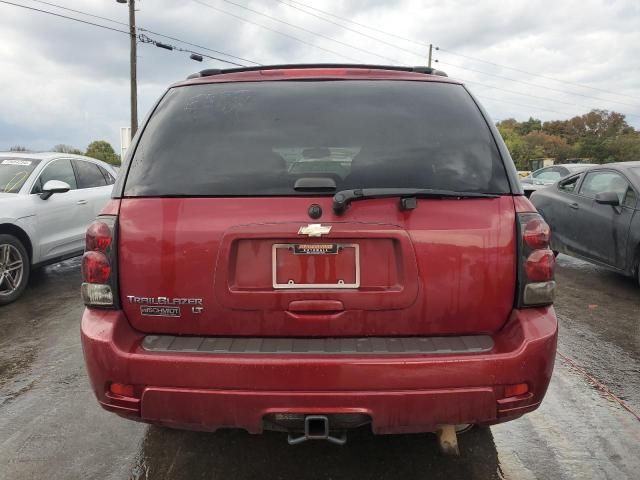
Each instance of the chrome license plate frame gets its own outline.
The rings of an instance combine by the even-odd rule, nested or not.
[[[294,243],[278,243],[272,245],[272,285],[274,289],[358,289],[360,286],[360,256],[359,245],[354,243],[340,244],[331,243],[323,244],[318,244],[328,246],[337,245],[338,251],[334,254],[329,247],[326,251],[320,251],[317,253],[296,253],[298,247],[304,244]],[[345,248],[354,248],[355,270],[355,282],[349,283],[338,281],[338,283],[295,283],[291,280],[287,283],[279,283],[277,279],[277,254],[279,249],[285,249],[292,252],[295,255],[324,255],[339,256],[341,252]]]

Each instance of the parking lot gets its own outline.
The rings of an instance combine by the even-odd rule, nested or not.
[[[255,437],[242,432],[224,431],[213,434],[174,431],[127,421],[99,409],[86,378],[79,339],[79,322],[83,308],[79,296],[80,275],[78,258],[35,272],[24,298],[0,310],[0,479],[50,478],[69,479],[101,478],[105,479],[288,478],[376,478],[563,479],[636,478],[640,467],[640,419],[635,416],[640,410],[640,290],[634,281],[574,259],[561,255],[556,276],[559,286],[556,308],[561,328],[554,377],[541,409],[516,421],[487,429],[476,429],[461,437],[461,457],[440,456],[434,435],[375,437],[366,430],[351,433],[346,447],[317,442],[293,447],[286,445],[286,435],[278,432]]]

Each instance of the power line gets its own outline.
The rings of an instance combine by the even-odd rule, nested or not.
[[[485,88],[498,90],[506,93],[528,97],[554,103],[559,103],[578,108],[592,109],[591,105],[587,105],[576,103],[565,102],[556,99],[528,94],[491,85],[484,84],[479,82],[465,80],[461,78],[458,79],[465,84],[474,84]],[[515,102],[496,98],[484,97],[484,93],[474,93],[475,96],[500,102],[509,103],[520,106],[539,110],[543,110],[570,116],[575,116],[574,114],[566,112],[535,106]],[[629,116],[640,117],[640,115],[627,113],[624,115]]]
[[[332,17],[375,31],[393,36],[422,46],[429,47],[428,44],[416,41],[382,31],[357,22],[343,18],[320,9],[292,0],[276,0],[277,2],[339,27],[349,31],[392,47],[418,56],[422,56],[421,54],[402,47],[378,38],[348,27],[342,24],[328,19],[292,4],[298,4]],[[627,103],[621,102],[615,100],[592,97],[578,93],[568,92],[562,90],[544,87],[543,86],[510,78],[457,65],[449,65],[477,73],[526,84],[527,85],[554,91],[567,95],[577,95],[586,98],[606,102],[616,103],[634,108],[636,106]],[[532,97],[569,105],[578,106],[591,109],[592,106],[583,105],[545,98],[529,94],[502,89],[477,82],[465,82],[468,83],[473,83],[519,95]],[[630,112],[629,116],[640,116]],[[446,53],[455,54],[447,49]],[[542,75],[537,76],[552,79]],[[234,3],[227,0],[223,0],[229,3]],[[498,63],[493,65],[500,66]],[[524,71],[520,70],[524,73],[529,73]]]
[[[261,64],[252,60],[247,59],[240,57],[207,47],[185,41],[178,38],[156,32],[143,28],[139,27],[138,28],[139,31],[145,32],[182,43],[183,44],[192,46],[201,49],[224,55],[228,57],[232,58],[259,66]],[[240,65],[234,62],[228,62],[234,65]]]
[[[122,30],[64,15],[45,10],[18,4],[4,0],[0,0],[1,3],[26,9],[93,26],[128,35],[130,35],[130,32]],[[214,56],[203,54],[187,49],[159,42],[145,35],[137,35],[138,40],[142,43],[150,43],[162,48],[188,53],[241,67],[245,66],[238,63],[223,59]],[[573,104],[553,99],[546,98],[518,92],[476,82],[465,82],[468,83],[474,83],[487,88],[495,89],[518,95],[530,97],[557,103],[563,103],[568,105],[589,107],[585,105]],[[548,111],[565,115],[572,115],[565,112],[513,102],[506,100],[484,97],[491,100],[508,103],[524,107]],[[449,65],[451,66],[469,70],[475,72],[525,84],[541,88],[544,88],[538,85],[518,80],[478,71],[455,65]],[[102,17],[94,16],[104,20],[126,25],[120,22]],[[91,16],[93,15],[80,11],[75,12]],[[254,23],[240,17],[237,17],[249,23]],[[176,41],[187,44],[187,42],[176,39]],[[176,38],[160,34],[166,38]],[[638,117],[640,115],[634,114],[626,114]],[[287,36],[289,35],[276,31],[275,32]],[[264,28],[271,30],[267,27],[259,25]],[[565,93],[559,90],[554,90],[563,93]],[[586,98],[591,98],[582,94]],[[52,7],[56,4],[50,4]],[[155,33],[150,31],[146,30],[150,33]],[[45,3],[49,4],[49,2],[40,2]],[[546,88],[550,90],[555,89]]]
[[[592,107],[588,105],[563,101],[546,97],[539,96],[528,94],[491,85],[484,84],[479,82],[471,81],[460,79],[463,83],[468,84],[473,84],[481,86],[489,89],[493,89],[512,94],[524,96],[551,102],[563,104],[576,107],[591,109]]]
[[[1,3],[29,10],[50,15],[104,29],[125,34],[128,36],[132,36],[130,32],[100,24],[64,15],[49,11],[14,3],[4,0],[0,0]],[[245,65],[234,62],[209,55],[199,53],[173,46],[166,45],[146,37],[149,41],[143,41],[140,35],[137,35],[138,40],[142,43],[152,43],[157,46],[165,45],[163,48],[171,50],[186,52],[233,65],[241,67]]]
[[[596,98],[576,92],[569,92],[562,90],[529,82],[504,76],[482,71],[460,65],[438,62],[442,65],[458,68],[472,72],[497,78],[530,86],[560,93],[567,95],[571,95],[583,97],[592,100],[596,100],[623,105],[635,108],[637,106],[634,105],[614,100]],[[630,113],[627,115],[640,116],[640,114]]]
[[[534,98],[541,99],[548,101],[587,108],[593,108],[590,106],[582,104],[571,103],[553,99],[545,98],[526,93],[518,92],[476,82],[466,82],[469,83],[474,83],[489,88],[500,90],[517,95]],[[256,62],[231,55],[199,45],[184,41],[176,37],[166,35],[143,28],[139,28],[140,31],[143,31],[176,41],[200,48],[224,55],[250,62],[260,66],[259,62]],[[477,70],[457,65],[443,63],[443,65],[447,65],[478,73],[503,79],[508,81],[512,81],[539,88],[544,88],[539,85],[524,81]],[[104,20],[126,26],[127,24],[115,20],[81,11],[67,8],[53,3],[40,0],[32,0],[34,1],[81,14],[90,16]],[[202,55],[187,49],[181,49],[174,47],[170,50],[182,51],[206,57],[215,60],[237,66],[243,66],[235,62],[233,62],[210,55]],[[546,89],[560,93],[566,94],[569,93],[558,89],[548,88]],[[55,15],[74,20],[81,21],[81,20],[56,14],[49,12]],[[110,28],[105,26],[97,24],[93,24],[93,22],[87,22],[90,24],[104,28]],[[215,8],[203,2],[196,2],[213,9]],[[234,2],[227,0],[223,0],[229,3],[242,7],[242,6]],[[581,94],[573,93],[576,95],[591,99],[591,97]],[[632,106],[622,102],[611,101],[616,103],[620,103],[627,106]],[[31,7],[24,7],[33,10],[40,11],[39,9],[34,9]],[[638,117],[639,115],[631,113],[630,116]],[[261,15],[261,12],[249,9],[250,10]],[[412,54],[419,55],[417,53],[405,50]],[[10,2],[5,2],[17,6],[21,6]],[[273,17],[266,15],[268,18],[275,19]],[[350,29],[356,33],[360,33],[355,30]],[[244,21],[247,21],[241,17],[235,17],[240,18]],[[280,0],[276,0],[281,3],[285,3]],[[330,22],[338,25],[336,22]],[[146,42],[150,44],[154,42]],[[597,99],[602,101],[605,99]],[[304,12],[301,8],[300,10]],[[42,11],[44,13],[47,11]],[[323,17],[315,16],[321,18]],[[279,33],[283,32],[276,32]],[[221,11],[227,13],[227,12]]]
[[[324,14],[333,18],[335,18],[358,26],[364,28],[381,33],[388,36],[419,45],[428,47],[429,45],[425,43],[416,41],[402,36],[381,30],[349,19],[346,19],[337,15],[331,13],[311,6],[294,0],[287,0],[290,2]],[[286,3],[279,0],[275,0],[281,3]],[[288,5],[291,7],[293,5]]]
[[[17,7],[34,11],[47,14],[66,19],[71,20],[82,23],[109,30],[130,35],[130,32],[128,31],[121,30],[103,25],[87,21],[59,14],[45,10],[14,3],[4,0],[0,0],[0,3],[11,5]]]
[[[399,46],[374,37],[344,26],[336,22],[330,21],[292,5],[287,4],[284,0],[275,0],[281,3],[287,5],[292,8],[299,10],[310,15],[346,29],[353,32],[388,45],[392,47],[419,56],[423,56],[419,53],[405,49]],[[576,104],[518,92],[476,82],[471,82],[465,81],[465,83],[471,83],[517,95],[522,95],[546,101],[565,104],[571,106],[581,106],[585,108],[592,108],[589,106]],[[229,0],[223,0],[224,2],[252,12],[283,24],[291,26],[324,38],[328,38],[333,41],[335,40],[320,34],[302,28],[285,21],[284,21]],[[511,102],[506,102],[539,110],[548,111],[565,115],[573,115],[566,112],[561,112],[554,110]],[[199,0],[193,0],[202,5],[210,6]],[[502,100],[494,99],[498,101]]]
[[[553,81],[582,88],[589,89],[612,95],[629,98],[636,101],[640,101],[640,99],[627,94],[623,94],[600,88],[565,80],[560,79],[545,75],[532,72],[514,67],[511,67],[501,64],[462,54],[446,49],[440,47],[440,51],[456,56],[491,65],[510,70],[515,71],[529,75],[534,76]],[[611,101],[608,99],[599,99],[605,101]]]
[[[221,0],[224,2],[255,14],[269,19],[276,22],[280,23],[307,33],[355,50],[359,51],[363,53],[377,57],[396,64],[397,60],[374,53],[369,50],[363,49],[347,43],[335,39],[329,36],[319,33],[313,31],[286,21],[251,8],[230,0]],[[199,0],[193,0],[202,5],[207,5],[206,3]]]
[[[543,88],[567,95],[575,95],[594,100],[619,104],[631,107],[635,107],[635,105],[608,99],[595,98],[584,94],[555,89],[519,80],[465,67],[459,65],[447,64],[451,66],[502,79],[521,83],[539,88]],[[411,54],[422,57],[422,54],[404,48],[348,27],[337,22],[332,21],[293,5],[283,0],[275,0],[279,3],[283,4],[317,18],[355,33]],[[344,43],[335,40],[330,37],[299,27],[290,23],[247,7],[230,0],[222,0],[225,2],[273,20],[321,37],[326,38],[344,45]],[[559,100],[547,99],[550,101],[592,109],[592,106],[582,105],[565,102]],[[518,95],[529,96],[533,98],[543,98],[533,95],[512,91],[510,92]],[[211,8],[215,8],[199,0],[192,0],[197,3]],[[373,54],[369,50],[358,49],[367,53]],[[489,86],[482,84],[490,88],[501,89],[497,87]],[[631,112],[629,116],[640,116]],[[324,11],[311,7],[307,7],[319,11]],[[301,4],[292,0],[288,0],[294,3]],[[381,57],[387,60],[393,60],[385,57]],[[420,43],[422,45],[428,46],[429,45]],[[379,57],[381,55],[372,54]]]
[[[304,40],[300,38],[280,31],[256,22],[251,21],[243,17],[205,3],[198,0],[192,0],[206,7],[237,19],[243,22],[251,24],[262,28],[272,32],[289,38],[301,43],[337,56],[343,58],[350,60],[357,63],[359,60],[325,48]]]
[[[544,108],[527,104],[524,104],[507,100],[497,98],[487,97],[482,94],[476,94],[475,96],[484,100],[501,102],[527,108],[533,111],[544,111],[551,112],[572,117],[576,115],[565,112]]]
[[[477,73],[502,79],[522,83],[539,88],[543,88],[567,95],[575,95],[594,100],[605,102],[615,103],[635,108],[637,106],[615,100],[593,97],[579,93],[572,92],[546,87],[540,85],[482,71],[458,65],[448,64],[448,65]],[[417,56],[423,56],[418,53],[393,44],[338,23],[327,19],[289,3],[292,2],[300,5],[304,5],[294,0],[276,0],[277,2],[305,13],[306,14],[355,33]],[[342,19],[366,28],[371,28],[361,24],[345,19],[313,7],[305,5],[307,8],[322,12],[328,15]],[[591,109],[591,106],[565,102],[559,100],[547,99],[547,100]],[[500,89],[519,95],[528,96],[534,98],[543,98],[534,95]],[[501,89],[498,87],[490,86],[476,82],[467,82],[470,83],[476,83],[490,88]],[[428,47],[429,45],[419,42],[413,42]],[[640,116],[631,112],[629,116]],[[222,0],[228,3],[235,3],[228,0]],[[447,64],[440,62],[443,66]],[[447,51],[449,54],[454,52]]]
[[[245,65],[237,63],[227,60],[223,60],[219,58],[205,54],[197,52],[177,46],[163,43],[153,39],[148,36],[144,34],[138,34],[137,37],[140,43],[152,44],[156,46],[167,50],[174,51],[183,52],[191,54],[191,59],[198,61],[202,61],[202,57],[216,60],[231,64],[240,67],[244,67]]]
[[[130,24],[123,22],[119,21],[105,17],[66,7],[53,3],[41,0],[30,0],[31,2],[38,3],[64,10],[80,14],[99,19],[113,23],[125,26],[128,28]]]
[[[429,44],[395,34],[333,14],[324,10],[311,6],[295,0],[275,0],[278,2],[340,27],[367,37],[388,45],[393,46],[394,45],[385,41],[363,33],[309,12],[293,5],[290,3],[296,4],[339,20],[385,35],[424,47],[429,47]],[[626,97],[636,101],[640,101],[639,99],[630,95],[613,92],[609,90],[560,79],[538,73],[525,70],[485,60],[475,57],[458,53],[441,47],[440,51],[453,55],[507,69],[557,82],[597,91],[611,95]],[[608,101],[629,106],[630,105],[612,100],[594,97],[586,97],[596,99],[600,101]],[[540,85],[535,85],[539,88],[547,88]],[[405,51],[409,51],[396,46],[395,47]],[[568,94],[573,94],[568,92],[562,92]]]
[[[337,22],[332,21],[308,11],[282,0],[276,0],[277,2],[316,18],[337,26],[349,31],[394,48],[417,56],[424,57],[427,53],[419,53],[405,48],[359,31],[346,26]],[[319,10],[312,7],[307,7],[312,9]]]
[[[183,40],[179,38],[160,33],[152,30],[137,26],[136,30],[172,40],[201,49],[209,51],[252,64],[260,65],[260,63],[241,57],[200,45]],[[32,1],[79,14],[99,19],[124,26],[129,27],[127,23],[83,11],[70,8],[53,3],[41,0],[30,0]]]

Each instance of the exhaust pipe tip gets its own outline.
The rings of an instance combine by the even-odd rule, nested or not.
[[[459,456],[460,454],[457,438],[456,425],[443,425],[436,431],[436,435],[438,439],[440,451],[445,455]]]

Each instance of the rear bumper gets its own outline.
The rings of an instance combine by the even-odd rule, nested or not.
[[[370,416],[374,433],[394,433],[431,431],[441,424],[479,423],[492,424],[516,418],[538,407],[546,391],[554,365],[557,335],[557,323],[553,307],[514,311],[505,327],[493,337],[494,347],[491,352],[472,354],[363,356],[359,355],[240,355],[152,352],[143,349],[144,334],[134,331],[121,311],[86,309],[81,324],[82,343],[89,376],[99,403],[106,409],[137,420],[196,430],[213,430],[223,427],[243,428],[252,433],[262,432],[264,416],[277,413],[326,414],[358,413]],[[107,392],[111,382],[137,386],[134,397],[117,397]],[[504,398],[504,385],[527,383],[530,392],[517,397]]]

